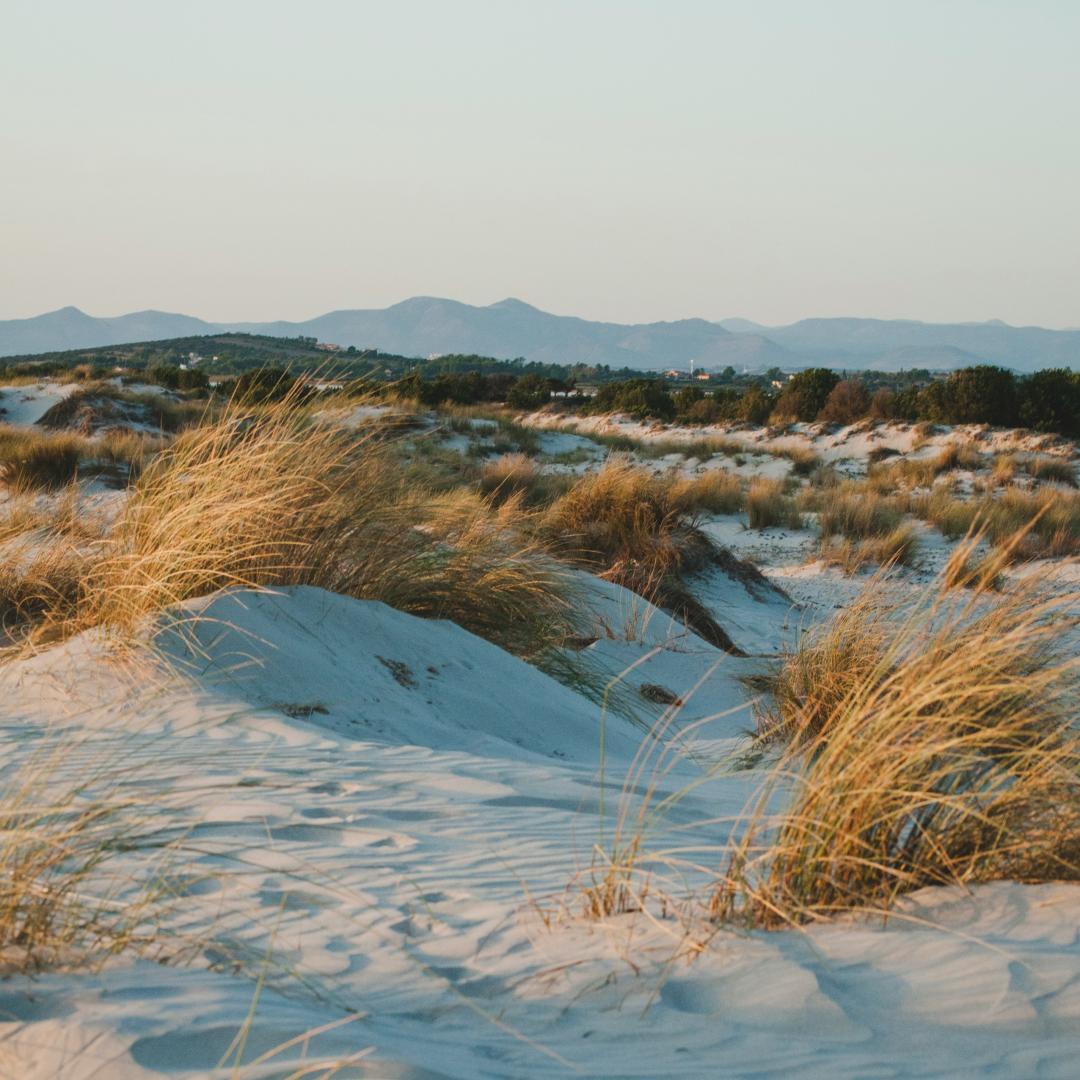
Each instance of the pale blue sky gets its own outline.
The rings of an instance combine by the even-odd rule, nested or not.
[[[0,0],[0,318],[24,316],[71,303],[100,316],[153,306],[218,319],[305,318],[333,308],[381,306],[420,293],[486,304],[511,294],[557,312],[624,321],[739,315],[774,324],[818,314],[1080,325],[1080,1],[977,0],[665,0],[306,0]]]

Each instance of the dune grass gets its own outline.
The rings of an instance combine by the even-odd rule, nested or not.
[[[918,548],[918,538],[913,526],[902,524],[882,535],[871,535],[861,539],[846,538],[834,540],[824,540],[820,549],[820,557],[826,564],[839,566],[845,574],[852,575],[868,565],[884,566],[899,565],[911,565]]]
[[[5,426],[0,429],[0,481],[11,491],[18,492],[58,490],[71,483],[76,477],[80,462],[91,453],[90,440],[71,432],[56,433],[24,428]]]
[[[773,671],[749,679],[752,690],[764,692],[755,701],[754,710],[758,736],[768,741],[778,740],[802,746],[818,737],[840,705],[855,688],[882,668],[889,640],[889,620],[893,611],[879,600],[879,589],[867,588],[852,604],[838,612],[834,618],[812,627],[803,633],[796,647],[788,649]],[[875,584],[884,582],[880,575]]]
[[[760,476],[756,476],[751,480],[746,498],[746,505],[750,528],[761,529],[776,527],[783,527],[796,530],[803,528],[803,522],[794,498],[786,493],[786,487],[783,481]]]
[[[1048,482],[1059,483],[1073,488],[1077,487],[1076,469],[1071,462],[1061,458],[1045,456],[1035,456],[1024,463],[1024,470],[1036,481],[1042,483]]]
[[[102,888],[109,879],[107,864],[139,835],[144,825],[134,800],[121,794],[115,785],[92,795],[86,769],[77,777],[64,765],[72,749],[72,739],[46,735],[41,745],[5,776],[0,795],[0,974],[35,971],[50,967],[94,967],[120,952],[137,954],[154,945],[153,911],[160,899],[153,875],[144,886],[128,887],[122,901],[114,895],[121,882]]]
[[[1062,557],[1080,554],[1080,493],[1053,487],[1040,487],[1032,492],[1010,485],[996,494],[973,499],[958,499],[944,487],[937,488],[926,497],[912,500],[912,511],[931,523],[949,538],[963,537],[977,527],[983,531],[988,541],[996,546],[1007,546],[1016,558]],[[1022,530],[1024,535],[1020,544],[1009,543]]]
[[[635,592],[675,616],[708,641],[729,652],[739,652],[728,635],[685,586],[681,575],[706,568],[717,555],[711,542],[692,521],[691,507],[718,496],[709,483],[700,487],[685,483],[673,474],[658,476],[624,458],[610,456],[600,470],[582,475],[570,489],[543,512],[536,526],[538,535],[559,555]]]
[[[679,509],[692,514],[703,512],[718,514],[730,514],[738,512],[744,506],[745,498],[741,482],[737,476],[723,469],[710,469],[692,477],[676,476],[670,480],[670,498]]]
[[[231,587],[271,587],[306,583],[363,599],[376,599],[419,615],[449,619],[525,656],[558,641],[568,604],[566,577],[537,544],[521,539],[516,502],[496,511],[477,495],[434,493],[408,484],[385,439],[319,424],[292,398],[255,410],[231,406],[216,420],[181,433],[147,465],[132,487],[123,508],[84,567],[75,597],[65,593],[48,606],[28,644],[42,643],[96,626],[121,639],[131,636],[149,617],[180,602]]]
[[[1032,578],[1025,587],[987,605],[979,595],[958,606],[936,587],[901,618],[875,605],[876,586],[853,614],[845,614],[786,661],[778,680],[778,729],[795,738],[754,807],[712,899],[711,913],[717,919],[773,929],[827,918],[846,911],[889,911],[903,893],[927,885],[967,884],[1005,878],[1034,881],[1080,878],[1080,745],[1074,726],[1078,660],[1059,647],[1064,629],[1075,625],[1077,597],[1048,599]],[[778,815],[766,811],[778,789],[790,790]],[[809,691],[809,701],[798,700],[799,690]]]
[[[573,485],[573,477],[565,474],[544,473],[534,459],[522,453],[511,453],[486,461],[481,467],[478,485],[481,493],[496,506],[516,497],[526,506],[547,505]]]
[[[862,485],[847,482],[825,490],[821,496],[818,523],[824,542],[836,537],[854,540],[883,537],[892,533],[901,525],[903,514],[895,501],[867,489]]]

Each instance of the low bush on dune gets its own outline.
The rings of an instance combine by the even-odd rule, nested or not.
[[[1048,599],[1034,578],[1023,588],[987,605],[981,594],[959,605],[936,590],[902,617],[876,605],[877,583],[860,605],[811,637],[786,661],[775,681],[776,701],[767,729],[790,737],[792,745],[748,820],[711,905],[714,917],[766,927],[781,927],[826,918],[845,911],[888,911],[902,893],[927,885],[964,885],[998,879],[1039,881],[1080,878],[1080,742],[1074,727],[1078,661],[1061,648],[1063,630],[1074,625],[1076,597]],[[766,814],[768,802],[781,787],[791,790],[778,817]]]
[[[746,498],[746,506],[750,527],[754,529],[762,529],[774,527],[784,527],[792,529],[801,529],[803,524],[795,500],[787,494],[783,481],[757,476],[751,480]]]

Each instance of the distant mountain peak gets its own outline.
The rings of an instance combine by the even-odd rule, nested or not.
[[[698,318],[623,324],[548,313],[512,295],[485,307],[441,297],[415,296],[383,309],[333,311],[302,322],[210,323],[188,316],[151,310],[98,319],[71,305],[33,318],[0,321],[0,357],[175,339],[233,331],[280,336],[316,336],[320,341],[417,357],[449,353],[463,353],[557,364],[599,364],[641,370],[736,367],[762,370],[775,366],[789,370],[818,365],[850,370],[924,367],[943,371],[967,364],[996,363],[1022,371],[1064,366],[1080,369],[1080,333],[1007,325],[998,320],[974,324],[935,324],[916,321],[851,318],[811,318],[787,326],[769,327],[738,318],[716,322]]]

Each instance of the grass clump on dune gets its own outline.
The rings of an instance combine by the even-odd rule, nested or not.
[[[108,882],[107,863],[136,838],[143,827],[131,798],[120,796],[114,788],[92,796],[86,788],[86,777],[73,781],[63,763],[72,750],[71,739],[51,739],[5,776],[0,803],[0,975],[35,971],[54,966],[93,967],[122,951],[137,954],[156,944],[152,910],[161,904],[154,885],[128,889],[122,902],[101,884]]]
[[[903,515],[894,502],[872,491],[867,491],[860,485],[847,483],[827,490],[822,495],[818,520],[823,540],[829,540],[836,536],[853,539],[884,536],[894,531],[901,523]]]
[[[516,498],[526,505],[546,505],[565,492],[573,484],[573,478],[564,474],[544,473],[533,458],[521,453],[510,453],[490,460],[484,463],[480,470],[479,490],[491,503],[497,506]]]
[[[143,469],[122,511],[107,532],[73,602],[54,606],[46,615],[38,641],[93,627],[129,635],[149,616],[179,602],[230,587],[267,587],[308,584],[364,599],[375,599],[424,616],[446,618],[523,654],[543,648],[555,638],[566,603],[565,581],[555,565],[515,533],[512,507],[500,515],[475,496],[467,508],[407,485],[385,441],[370,434],[351,435],[316,422],[292,397],[252,411],[233,405],[212,423],[183,432]]]
[[[6,427],[0,430],[0,479],[11,491],[57,490],[71,483],[76,477],[80,462],[90,453],[88,440],[76,434],[67,432],[56,433]]]
[[[751,677],[750,686],[766,693],[754,702],[758,736],[769,740],[779,739],[801,745],[819,736],[837,709],[855,687],[872,678],[875,671],[882,671],[889,638],[888,625],[890,609],[876,598],[876,590],[867,589],[853,604],[843,609],[832,619],[814,627],[804,633],[796,648],[788,650],[775,671],[767,675]]]
[[[837,656],[854,658],[829,695],[815,693],[813,709],[792,702],[785,728],[799,736],[750,818],[713,899],[714,916],[770,928],[820,920],[847,911],[888,911],[903,893],[927,885],[963,885],[998,879],[1039,881],[1080,878],[1080,743],[1074,727],[1078,660],[1059,649],[1063,630],[1074,626],[1077,597],[1045,599],[1034,582],[988,606],[978,597],[960,606],[934,591],[903,618],[892,618],[883,647],[873,598],[848,627],[849,640],[836,627],[806,645],[824,652],[824,658],[795,654],[784,667],[826,672]],[[789,788],[785,810],[770,818],[765,805],[778,788]],[[806,687],[810,678],[787,671],[781,678]],[[869,627],[867,641],[860,640],[860,619]]]
[[[797,530],[803,527],[802,519],[794,499],[786,493],[785,485],[782,481],[756,475],[751,481],[746,498],[746,505],[750,529],[764,529],[774,527],[784,527]]]
[[[895,500],[881,495],[864,485],[848,482],[822,491],[818,501],[818,522],[821,532],[821,556],[826,562],[838,565],[849,575],[867,564],[910,564],[919,545],[913,527],[903,524],[903,514]]]
[[[670,494],[676,506],[688,513],[705,512],[719,514],[733,514],[743,508],[745,501],[742,485],[738,477],[724,469],[710,469],[692,477],[676,477],[671,481]]]
[[[950,538],[963,537],[977,527],[993,545],[1008,548],[1015,559],[1070,556],[1080,554],[1080,493],[1047,486],[1031,491],[1009,486],[996,495],[989,495],[976,499],[958,499],[945,489],[937,489],[922,500],[913,500],[912,509]],[[1011,543],[1019,531],[1024,534],[1018,543]]]
[[[609,458],[600,470],[586,474],[540,515],[537,532],[558,553],[633,591],[679,618],[706,640],[730,652],[739,651],[725,631],[685,587],[680,575],[706,568],[717,555],[712,543],[693,523],[688,504],[704,496],[702,491],[689,490],[671,476],[658,476],[626,459]]]
[[[1024,463],[1024,470],[1035,480],[1039,482],[1051,482],[1058,483],[1071,487],[1077,487],[1076,471],[1072,463],[1064,459],[1046,456],[1037,456]]]
[[[839,566],[845,574],[851,575],[868,565],[886,566],[911,564],[918,548],[918,537],[911,525],[900,525],[885,535],[874,535],[858,540],[848,538],[835,541],[825,541],[821,548],[821,558],[827,564]]]

